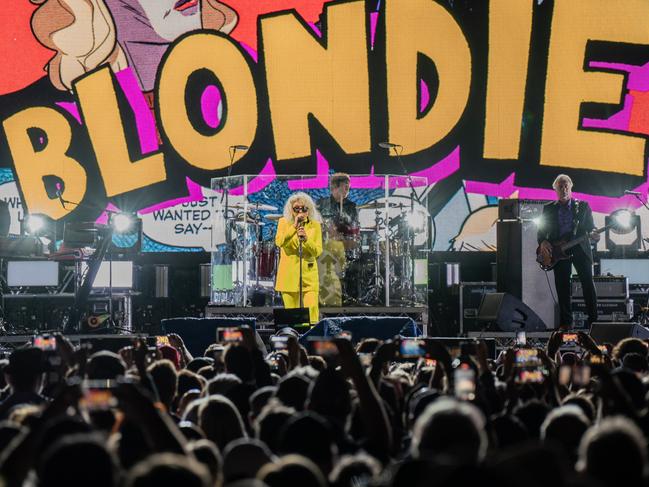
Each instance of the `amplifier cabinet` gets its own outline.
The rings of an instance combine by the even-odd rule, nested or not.
[[[597,303],[598,315],[598,321],[629,321],[634,317],[633,299],[598,299]],[[571,308],[573,315],[573,320],[577,328],[579,323],[584,322],[587,318],[586,306],[583,298],[577,298],[571,300]]]
[[[479,308],[485,294],[496,292],[496,282],[461,282],[459,292],[459,305],[460,327],[460,334],[463,335],[469,332],[481,331],[481,326],[478,325],[477,318]]]
[[[532,219],[539,216],[539,212],[542,212],[542,207],[549,202],[546,200],[529,200],[514,198],[516,199],[506,199],[504,198],[499,200],[498,209],[498,220],[523,220]]]
[[[595,287],[598,298],[611,299],[629,299],[629,289],[628,278],[623,276],[595,276],[594,281]],[[583,298],[583,292],[581,284],[578,278],[573,277],[571,281],[572,298]]]

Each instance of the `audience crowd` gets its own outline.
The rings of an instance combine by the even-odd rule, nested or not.
[[[172,486],[337,487],[392,486],[396,487],[489,485],[508,486],[647,486],[649,418],[647,395],[649,387],[648,343],[631,337],[616,344],[597,344],[585,333],[572,334],[575,343],[568,344],[566,333],[554,332],[543,350],[523,345],[512,346],[491,357],[484,342],[466,342],[454,350],[433,339],[362,340],[357,343],[347,336],[301,345],[292,329],[280,330],[273,343],[278,349],[267,353],[252,329],[241,327],[238,340],[213,344],[200,356],[192,357],[179,335],[168,335],[168,342],[151,347],[142,339],[116,353],[73,346],[65,336],[57,335],[46,341],[48,346],[16,348],[0,365],[4,372],[0,408],[0,486]]]

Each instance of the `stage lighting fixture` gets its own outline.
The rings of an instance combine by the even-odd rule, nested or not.
[[[417,232],[422,231],[425,229],[426,220],[426,216],[422,211],[415,210],[408,213],[406,219],[407,223],[413,230]]]
[[[132,227],[134,223],[134,219],[131,215],[124,213],[119,213],[114,215],[112,219],[111,224],[113,228],[116,233],[124,233],[129,231]]]
[[[613,253],[623,253],[627,251],[636,251],[640,249],[642,240],[640,217],[626,208],[622,208],[614,211],[609,215],[605,217],[605,225],[608,227],[605,232],[605,239],[606,249]]]
[[[632,223],[632,214],[629,210],[625,209],[620,209],[613,212],[611,216],[612,216],[615,224],[613,228],[617,229],[618,233],[627,233],[631,229]]]
[[[29,215],[27,219],[27,231],[31,234],[36,234],[45,228],[45,221],[43,217],[39,215]]]
[[[542,217],[540,216],[533,218],[532,221],[537,227],[540,227],[542,224]]]

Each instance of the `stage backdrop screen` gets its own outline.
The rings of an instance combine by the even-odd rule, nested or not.
[[[105,209],[138,213],[143,221],[143,251],[208,251],[215,205],[223,194],[210,188],[211,178],[245,173],[270,179],[279,174],[313,174],[315,187],[327,192],[327,175],[338,170],[352,174],[352,189],[367,188],[372,174],[407,174],[428,178],[433,250],[494,250],[498,198],[553,199],[551,184],[557,173],[573,177],[575,196],[591,203],[597,223],[620,206],[635,209],[644,221],[648,213],[627,189],[647,198],[647,136],[649,132],[649,2],[642,0],[239,0],[178,2],[174,0],[15,1],[0,21],[0,198],[10,206],[13,235],[25,213],[42,213],[58,221],[106,221]]]

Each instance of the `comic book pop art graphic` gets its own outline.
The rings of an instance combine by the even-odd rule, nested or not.
[[[552,199],[551,183],[559,172],[572,176],[576,197],[590,201],[599,224],[611,212],[624,206],[647,218],[640,201],[625,190],[648,194],[646,137],[649,133],[649,3],[645,0],[347,0],[15,0],[0,22],[0,197],[10,203],[13,234],[25,212],[44,214],[57,221],[97,220],[107,207],[141,214],[147,251],[207,250],[214,205],[221,195],[209,185],[212,178],[243,174],[271,179],[277,174],[313,175],[313,191],[326,190],[328,173],[342,171],[353,175],[351,198],[377,174],[407,174],[428,178],[427,196],[435,250],[494,250],[497,198]],[[378,146],[383,141],[397,146],[393,151]]]

